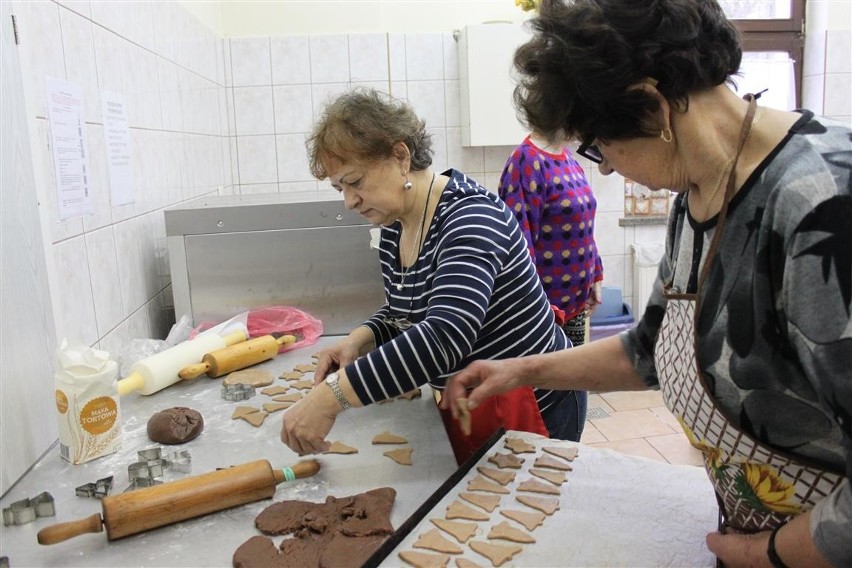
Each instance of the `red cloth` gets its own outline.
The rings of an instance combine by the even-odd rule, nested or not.
[[[552,304],[550,306],[553,312],[555,317],[556,323],[559,327],[563,327],[567,323],[566,315],[565,311]]]
[[[458,464],[462,464],[470,457],[500,428],[537,433],[545,436],[549,435],[543,420],[532,387],[521,387],[506,393],[489,398],[475,409],[471,414],[471,436],[466,436],[462,433],[459,421],[452,418],[451,411],[441,409],[441,415]]]

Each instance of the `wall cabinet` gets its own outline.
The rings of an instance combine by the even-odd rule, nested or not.
[[[462,144],[466,146],[514,146],[521,142],[529,130],[518,120],[513,101],[513,93],[516,83],[513,74],[513,59],[516,48],[530,39],[530,33],[521,23],[490,23],[466,26],[459,34],[459,58],[461,126]]]

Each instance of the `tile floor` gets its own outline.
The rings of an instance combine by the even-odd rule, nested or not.
[[[659,391],[638,391],[589,394],[589,413],[581,442],[590,446],[605,447],[627,454],[635,455],[675,464],[702,466],[701,454],[689,444],[682,429],[672,414],[665,408]]]

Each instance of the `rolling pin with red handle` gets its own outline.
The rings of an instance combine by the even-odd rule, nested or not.
[[[186,366],[180,370],[178,374],[181,379],[193,379],[205,373],[210,377],[213,378],[254,365],[272,358],[278,353],[280,347],[295,342],[297,338],[292,335],[283,335],[277,339],[271,335],[266,335],[210,352],[204,355],[201,363]]]
[[[102,501],[103,516],[97,513],[84,519],[52,525],[37,532],[38,543],[45,545],[53,544],[87,533],[102,532],[105,525],[108,539],[112,540],[210,513],[272,497],[279,483],[312,476],[321,469],[316,459],[299,462],[291,468],[274,470],[266,459],[257,461],[136,490],[114,496],[105,497]]]

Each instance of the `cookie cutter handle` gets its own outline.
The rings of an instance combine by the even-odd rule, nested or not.
[[[103,520],[99,512],[83,519],[61,523],[49,526],[39,531],[37,537],[39,544],[46,545],[55,544],[86,533],[92,533],[103,532]]]

